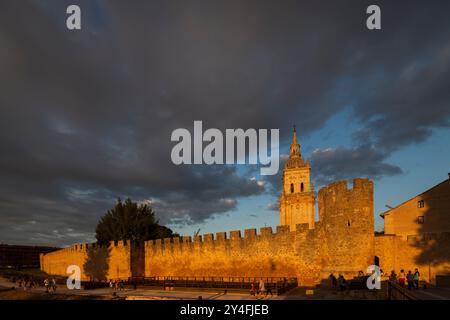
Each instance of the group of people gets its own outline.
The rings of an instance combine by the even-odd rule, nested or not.
[[[264,281],[262,279],[259,281],[259,285],[257,290],[253,282],[251,285],[250,294],[253,296],[257,297],[255,298],[261,297],[263,298],[268,296],[270,294],[272,298],[273,294],[271,288],[269,287],[266,289]]]
[[[347,281],[343,275],[341,274],[338,275],[338,277],[337,279],[333,273],[331,273],[329,277],[331,284],[332,289],[337,289],[338,287],[340,291],[342,291],[346,290],[347,286]]]
[[[389,279],[390,281],[398,283],[401,287],[406,287],[410,290],[415,289],[419,289],[420,279],[420,275],[419,270],[415,267],[415,271],[413,274],[410,269],[406,274],[404,270],[405,269],[401,269],[400,273],[397,275],[393,269],[390,274]]]
[[[114,280],[110,279],[109,282],[109,287],[114,291],[121,291],[125,289],[125,284],[123,280]]]
[[[13,278],[12,281],[14,283],[18,282],[17,283],[19,288],[23,288],[23,290],[32,289],[36,287],[37,285],[37,284],[33,278],[31,277],[27,278],[21,278],[17,279]]]
[[[406,287],[410,290],[415,289],[419,289],[420,279],[420,275],[419,271],[416,267],[414,273],[410,270],[406,273],[403,268],[398,275],[393,269],[388,277],[388,274],[383,272],[383,270],[380,270],[380,275],[381,279],[386,280],[397,283],[402,287]],[[338,278],[335,277],[332,272],[329,277],[330,283],[332,289],[338,289],[342,291],[346,290],[347,286],[347,282],[343,275],[339,274]],[[365,276],[363,272],[359,271],[358,278],[364,278]]]
[[[44,286],[46,290],[46,293],[55,292],[56,292],[57,285],[56,284],[56,280],[55,278],[51,278],[51,279],[46,278],[45,280],[44,278]]]
[[[39,286],[39,285],[38,281],[34,280],[33,277],[18,278],[18,280],[14,277],[10,280],[14,283],[18,283],[17,284],[19,288],[23,288],[23,290],[33,289]],[[45,278],[43,282],[46,292],[46,293],[55,292],[57,287],[55,278]]]

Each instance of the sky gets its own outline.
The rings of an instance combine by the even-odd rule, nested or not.
[[[450,170],[450,19],[450,3],[442,1],[380,1],[382,30],[367,30],[366,24],[368,1],[217,1],[23,0],[0,1],[0,243],[66,246],[74,243],[94,241],[96,223],[115,203],[118,197],[151,204],[161,222],[182,235],[191,235],[200,228],[200,234],[278,225],[277,200],[281,190],[282,169],[275,176],[260,176],[258,165],[173,165],[170,156],[174,143],[170,141],[171,132],[179,127],[193,131],[193,120],[202,120],[204,128],[280,129],[280,158],[285,159],[292,137],[292,124],[296,125],[302,156],[310,161],[316,191],[332,181],[365,177],[375,180],[375,228],[382,231],[383,223],[379,215],[388,206],[394,206],[448,178]],[[72,4],[81,6],[82,29],[73,31],[66,29],[66,7]]]

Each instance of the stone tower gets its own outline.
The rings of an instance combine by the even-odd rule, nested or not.
[[[283,172],[283,187],[279,202],[280,216],[280,225],[289,225],[291,231],[296,231],[296,224],[308,224],[310,229],[314,229],[315,219],[315,198],[314,189],[310,179],[310,167],[309,162],[303,160],[300,151],[300,146],[297,141],[296,130],[294,125],[293,140],[290,147],[290,153],[289,158],[286,162]]]

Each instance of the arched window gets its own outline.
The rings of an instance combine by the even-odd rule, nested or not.
[[[302,193],[304,190],[304,183],[302,182],[300,186],[300,189]]]
[[[290,187],[291,191],[291,193],[294,193],[294,184],[291,183]]]

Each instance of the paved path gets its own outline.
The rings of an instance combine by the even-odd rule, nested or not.
[[[146,299],[151,300],[197,300],[200,296],[205,300],[257,300],[253,295],[243,293],[228,292],[226,295],[223,291],[207,290],[190,290],[186,289],[182,290],[167,291],[159,289],[142,288],[132,289],[127,289],[115,292],[118,298],[124,298],[132,300]],[[323,288],[314,289],[313,293],[305,288],[296,288],[280,296],[266,297],[262,300],[325,300],[372,299],[379,299],[374,292],[357,290],[353,291],[339,292]],[[420,300],[450,300],[450,288],[430,288],[426,289],[414,290],[410,292]],[[113,291],[109,288],[103,288],[87,290],[69,290],[65,286],[59,285],[56,292],[59,294],[85,296],[100,296],[107,298],[114,299]],[[0,277],[0,289],[6,289],[16,287],[16,290],[23,290],[16,286],[18,285]],[[29,293],[47,294],[44,287],[38,287],[34,289],[27,289]]]
[[[409,292],[418,299],[421,300],[450,300],[450,288],[428,288],[426,289],[413,290]]]
[[[215,291],[212,289],[208,291],[183,290],[169,291],[154,289],[144,289],[139,288],[136,290],[128,289],[116,291],[116,297],[125,298],[132,300],[143,299],[162,300],[166,299],[187,300],[198,300],[200,295],[204,300],[256,300],[256,297],[243,293],[233,293],[235,292],[224,294],[224,291]],[[70,290],[60,284],[55,292],[59,294],[89,296],[101,296],[114,298],[113,293],[115,292],[108,288],[103,288],[87,290]],[[17,284],[15,284],[5,279],[0,278],[0,287],[7,288],[16,287],[16,290],[22,290],[22,288],[18,288]],[[45,287],[38,287],[33,289],[27,289],[28,292],[45,294]],[[276,299],[281,298],[276,296],[269,296],[264,300],[271,299]]]

